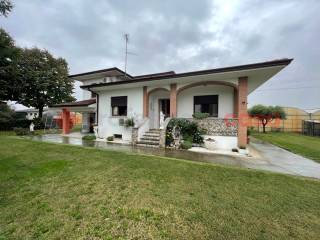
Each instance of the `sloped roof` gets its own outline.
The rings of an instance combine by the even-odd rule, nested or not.
[[[242,65],[227,67],[211,69],[181,73],[167,72],[155,74],[144,75],[133,77],[130,79],[114,82],[100,83],[96,83],[88,85],[83,85],[79,87],[85,89],[93,87],[107,86],[124,84],[140,82],[169,79],[174,78],[186,77],[191,76],[196,76],[208,74],[223,73],[245,70],[249,70],[261,68],[266,68],[276,66],[280,66],[289,65],[293,59],[284,58],[284,59],[275,60],[257,63]]]
[[[88,106],[96,103],[96,98],[92,98],[90,99],[79,101],[72,102],[66,103],[62,103],[51,106],[52,107],[79,107]]]

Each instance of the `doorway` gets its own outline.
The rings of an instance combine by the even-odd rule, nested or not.
[[[164,120],[170,116],[170,99],[159,99],[159,116],[158,120],[159,118],[159,124],[160,122],[160,116],[161,110],[164,115]],[[160,128],[160,123],[159,126]]]

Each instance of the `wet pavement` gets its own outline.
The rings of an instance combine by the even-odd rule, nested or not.
[[[135,147],[131,145],[125,145],[112,143],[108,143],[103,141],[85,141],[80,138],[64,136],[56,134],[47,134],[49,135],[33,136],[32,140],[56,143],[68,144],[101,149],[124,152],[175,158],[189,160],[198,162],[202,162],[226,165],[244,168],[248,168],[264,170],[275,172],[307,177],[318,178],[320,179],[320,164],[287,151],[272,145],[258,141],[254,141],[250,145],[251,150],[255,153],[254,157],[225,155],[219,154],[211,154],[194,152],[183,150],[177,150],[153,148]]]
[[[250,143],[251,149],[255,150],[260,155],[260,159],[264,161],[264,163],[261,169],[290,174],[300,176],[316,178],[320,179],[320,164],[314,161],[309,159],[293,153],[281,148],[265,142],[259,140],[253,139],[254,140]]]

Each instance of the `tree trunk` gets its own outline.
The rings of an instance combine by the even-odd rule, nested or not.
[[[266,133],[265,128],[266,124],[262,123],[263,125],[263,133]]]
[[[39,116],[37,116],[41,119],[42,119],[43,113],[43,109],[44,107],[43,106],[39,106],[38,108],[39,114]]]

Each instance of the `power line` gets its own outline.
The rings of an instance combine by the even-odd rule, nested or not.
[[[268,89],[254,90],[257,91],[272,91],[283,90],[287,90],[302,89],[309,89],[320,88],[320,86],[309,86],[307,87],[295,87],[279,88]]]

